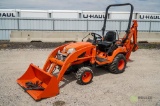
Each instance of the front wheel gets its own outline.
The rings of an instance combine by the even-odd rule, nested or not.
[[[111,63],[109,67],[109,71],[116,74],[123,73],[125,71],[126,65],[126,59],[124,55],[122,54],[118,54],[114,59],[112,63]]]
[[[77,82],[78,83],[82,85],[88,84],[92,81],[93,77],[93,70],[92,72],[91,68],[87,67],[83,67],[79,68],[79,69],[76,74]]]

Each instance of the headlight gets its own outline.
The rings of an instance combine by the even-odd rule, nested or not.
[[[70,54],[76,51],[75,48],[70,48],[69,50],[68,48],[67,54]]]

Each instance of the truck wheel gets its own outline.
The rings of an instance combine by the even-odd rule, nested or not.
[[[114,59],[112,63],[111,63],[109,67],[109,71],[116,74],[123,73],[125,71],[126,65],[126,59],[124,55],[122,54],[118,54]]]
[[[82,85],[88,84],[92,81],[93,77],[93,70],[92,72],[91,68],[87,67],[82,67],[80,68],[79,68],[76,74],[77,82],[78,83]]]

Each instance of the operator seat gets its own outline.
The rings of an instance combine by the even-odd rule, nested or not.
[[[108,31],[105,36],[103,41],[98,43],[98,49],[103,52],[107,52],[108,50],[111,46],[113,44],[116,42],[116,32],[112,31]]]
[[[110,42],[114,42],[116,39],[116,32],[112,31],[108,31],[105,36],[104,39],[104,41]]]

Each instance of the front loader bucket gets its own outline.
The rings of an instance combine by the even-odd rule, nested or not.
[[[29,93],[35,100],[39,100],[43,98],[49,98],[47,97],[57,96],[55,95],[59,94],[59,90],[57,78],[54,76],[44,71],[38,67],[32,64],[31,63],[27,71],[18,79],[17,78],[17,83],[25,89],[27,93]],[[41,84],[40,86],[44,89],[27,89],[28,86],[25,84],[27,83],[29,82],[36,83],[36,82],[40,82]]]

